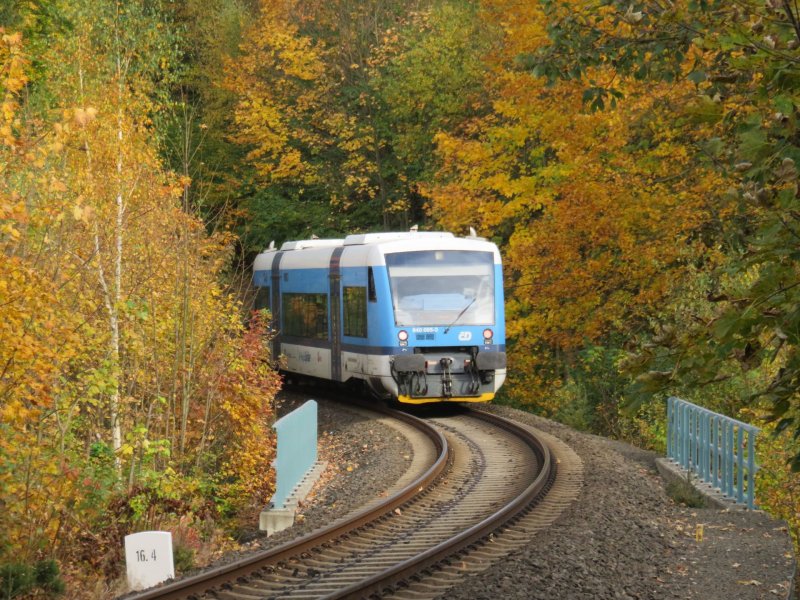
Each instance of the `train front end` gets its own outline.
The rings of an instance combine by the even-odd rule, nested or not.
[[[500,255],[495,244],[478,238],[453,238],[427,240],[422,238],[412,244],[389,244],[382,247],[383,276],[392,304],[386,308],[382,338],[392,346],[389,362],[390,377],[382,377],[380,384],[401,402],[417,404],[435,402],[486,402],[492,400],[505,380],[506,368],[504,304]]]

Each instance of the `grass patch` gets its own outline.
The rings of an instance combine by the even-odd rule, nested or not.
[[[11,600],[22,597],[53,598],[63,595],[65,591],[65,583],[61,580],[58,565],[52,560],[44,560],[34,564],[14,563],[0,565],[0,600]]]
[[[669,482],[666,486],[666,491],[670,498],[677,503],[692,508],[705,508],[707,503],[705,497],[693,487],[689,479],[681,479],[681,480]]]

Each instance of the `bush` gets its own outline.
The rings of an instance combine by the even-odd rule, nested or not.
[[[183,545],[177,544],[173,548],[173,552],[174,566],[177,573],[184,573],[195,567],[195,552],[193,549]]]
[[[689,474],[687,472],[687,478],[668,483],[666,487],[666,491],[670,498],[677,503],[692,508],[704,508],[706,505],[706,498],[701,494],[692,486]]]
[[[50,598],[64,594],[66,584],[61,580],[58,566],[54,560],[44,560],[36,563],[32,566],[27,564],[15,563],[0,565],[0,599],[5,600],[11,600],[33,592],[39,590],[44,593],[45,597]]]
[[[34,586],[34,580],[33,571],[30,566],[17,563],[0,566],[0,598],[9,600],[31,591]]]

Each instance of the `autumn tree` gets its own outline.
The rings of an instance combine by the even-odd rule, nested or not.
[[[444,3],[342,2],[280,5],[263,2],[258,17],[245,33],[240,53],[229,61],[225,86],[239,98],[231,137],[248,149],[247,168],[241,171],[252,196],[243,203],[251,218],[247,227],[255,229],[256,247],[294,235],[340,235],[356,230],[402,228],[428,219],[423,184],[434,173],[433,137],[438,130],[459,126],[467,116],[485,110],[488,101],[483,91],[483,52],[492,38],[477,16],[476,3],[461,0]]]
[[[35,36],[42,17],[33,4],[21,7],[16,20],[31,35],[3,31],[0,52],[0,96],[3,100],[0,128],[0,228],[0,355],[2,359],[0,473],[4,490],[0,560],[31,560],[47,556],[90,561],[93,569],[119,569],[117,535],[134,526],[146,526],[153,505],[170,499],[173,506],[206,506],[213,514],[217,501],[226,514],[251,503],[265,502],[271,489],[269,427],[278,379],[266,361],[263,329],[245,330],[240,305],[221,279],[231,260],[231,239],[223,233],[210,235],[195,211],[189,211],[186,190],[192,181],[163,167],[160,124],[173,96],[170,66],[177,64],[175,36],[168,15],[149,3],[65,2],[50,6],[47,44]],[[165,513],[158,517],[166,527],[176,516]]]
[[[705,248],[701,233],[714,212],[707,195],[720,180],[707,165],[692,162],[690,149],[695,139],[674,127],[671,119],[693,84],[644,86],[632,78],[619,78],[611,66],[593,66],[589,76],[599,81],[614,81],[623,92],[615,92],[604,111],[592,110],[583,86],[571,81],[552,81],[521,67],[520,58],[549,46],[546,12],[536,5],[514,13],[502,1],[487,4],[483,15],[506,33],[502,44],[486,58],[493,66],[490,86],[494,99],[493,112],[470,122],[459,135],[440,133],[436,139],[442,162],[437,184],[431,188],[433,214],[446,228],[464,231],[469,224],[505,245],[507,271],[509,331],[514,343],[511,395],[529,403],[531,389],[551,389],[575,376],[581,370],[584,350],[597,346],[620,346],[623,338],[640,330]],[[552,413],[560,410],[556,401],[540,401],[540,408]],[[619,395],[608,399],[612,409],[619,400]]]
[[[485,57],[498,34],[480,18],[478,7],[468,2],[452,2],[433,5],[426,10],[412,14],[402,26],[387,33],[394,39],[378,50],[373,61],[374,75],[370,83],[381,111],[380,136],[392,151],[399,186],[396,193],[407,202],[427,206],[426,184],[433,179],[438,165],[434,141],[436,134],[456,131],[471,119],[488,112],[490,99],[486,83],[488,68]]]
[[[532,68],[553,80],[573,79],[583,85],[587,98],[601,99],[617,92],[614,82],[601,85],[588,80],[585,66],[612,61],[618,72],[645,82],[664,81],[692,82],[691,93],[683,94],[694,113],[676,125],[698,140],[692,147],[691,159],[710,163],[725,183],[711,196],[716,206],[729,217],[715,229],[714,242],[723,249],[727,260],[708,277],[706,295],[713,307],[698,306],[698,318],[677,327],[668,319],[657,325],[656,351],[649,342],[638,364],[649,364],[638,380],[639,391],[646,392],[682,385],[705,386],[733,377],[758,379],[761,373],[771,378],[766,385],[743,386],[741,400],[766,400],[779,429],[791,428],[800,434],[795,383],[798,376],[797,341],[789,332],[796,329],[797,299],[796,229],[797,175],[796,162],[800,157],[796,137],[798,67],[795,52],[800,42],[797,7],[785,2],[703,3],[660,7],[609,2],[602,12],[589,4],[568,12],[565,3],[547,4],[552,25],[550,46],[527,57]]]

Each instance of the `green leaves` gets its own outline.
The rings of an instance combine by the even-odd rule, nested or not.
[[[547,22],[547,33],[551,43],[522,57],[519,64],[538,77],[547,77],[551,83],[557,80],[584,80],[595,70],[610,66],[620,74],[643,80],[675,81],[682,77],[682,62],[693,42],[693,29],[684,26],[679,8],[657,9],[650,5],[638,5],[620,0],[604,2],[599,6],[592,4],[547,2],[543,4]],[[608,106],[614,107],[616,102],[606,102],[606,95],[594,90],[583,99],[594,110],[601,110]],[[697,69],[688,77],[697,84],[706,80],[706,73]],[[613,95],[613,85],[607,85],[607,93]]]
[[[617,1],[587,6],[551,2],[545,4],[551,43],[522,61],[538,75],[583,82],[583,101],[591,110],[609,110],[610,84],[598,85],[592,71],[606,70],[614,84],[625,76],[652,82],[687,80],[693,84],[696,95],[673,98],[677,107],[684,104],[678,137],[695,140],[700,152],[690,158],[714,166],[720,177],[720,186],[707,197],[717,212],[726,216],[717,223],[709,222],[704,236],[708,249],[718,248],[727,255],[722,267],[710,271],[716,286],[706,296],[726,299],[705,304],[699,298],[694,308],[707,314],[693,322],[669,312],[654,320],[681,323],[682,336],[640,350],[649,359],[639,369],[634,388],[638,394],[652,394],[668,388],[696,389],[751,377],[762,380],[761,394],[740,393],[771,405],[781,429],[792,426],[800,433],[798,382],[800,378],[800,364],[797,360],[800,305],[800,218],[796,161],[800,159],[796,111],[800,70],[793,52],[800,42],[796,30],[785,24],[798,18],[789,4],[740,4],[692,2],[686,7],[644,8]]]
[[[771,154],[775,147],[769,142],[767,132],[762,129],[759,123],[747,123],[740,131],[738,138],[738,145],[739,155],[741,159],[757,165]]]
[[[705,71],[693,71],[687,75],[687,79],[688,79],[694,83],[697,84],[707,81],[707,77]],[[696,39],[695,42],[696,44]]]
[[[688,102],[684,113],[689,117],[692,124],[699,125],[714,125],[723,119],[724,115],[724,108],[721,102],[716,101],[707,95],[700,95]],[[722,150],[723,143],[721,139],[717,137],[713,143],[716,145],[716,155]]]
[[[616,108],[617,104],[617,100],[623,98],[623,93],[617,89],[594,86],[586,89],[583,93],[582,100],[584,104],[588,104],[591,111],[601,111],[607,108]]]

